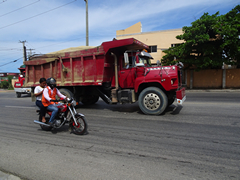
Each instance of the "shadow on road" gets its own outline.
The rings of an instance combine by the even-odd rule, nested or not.
[[[106,104],[106,103],[102,101],[99,101],[95,104],[91,105],[87,105],[79,104],[77,107],[77,109],[81,110],[82,109],[87,109],[102,110],[107,109],[114,112],[132,113],[144,114],[140,109],[138,105],[138,103],[130,104],[120,104],[112,105]],[[182,106],[180,105],[174,105],[172,104],[171,106],[167,107],[165,111],[160,116],[165,114],[168,113],[172,115],[174,115],[179,114],[182,108]]]
[[[31,94],[21,94],[21,97],[18,98],[27,98],[31,97]]]
[[[42,131],[44,133],[51,132],[52,134],[63,133],[67,132],[71,133],[69,130],[69,126],[67,125],[62,126],[61,128],[57,129],[53,129],[50,131],[45,131],[40,128],[38,128],[38,131]]]

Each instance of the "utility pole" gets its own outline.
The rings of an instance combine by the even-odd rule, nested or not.
[[[20,41],[18,42],[23,44],[23,62],[25,62],[27,60],[26,49],[25,45],[26,41],[27,40],[24,41]]]
[[[31,52],[36,49],[25,49],[30,51],[28,54],[28,60],[30,56],[33,56],[31,55],[35,52]]]
[[[84,0],[86,3],[86,46],[89,46],[89,37],[88,30],[89,32],[88,27],[88,0]]]

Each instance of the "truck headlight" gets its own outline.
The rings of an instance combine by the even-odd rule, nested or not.
[[[176,78],[172,78],[174,79],[171,79],[171,85],[174,85],[175,84],[177,79]]]

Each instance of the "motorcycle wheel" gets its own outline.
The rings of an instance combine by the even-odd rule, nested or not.
[[[77,123],[79,124],[75,124],[74,120],[72,118],[71,121],[72,123],[70,124],[72,132],[77,135],[82,135],[86,133],[87,133],[87,129],[88,127],[86,119],[83,115],[83,117],[78,116],[80,117],[76,117],[77,119]]]
[[[53,128],[52,127],[41,125],[40,124],[41,129],[45,131],[49,131]],[[45,120],[46,118],[46,122],[49,122],[50,118],[50,117],[46,112]],[[42,116],[39,116],[39,121],[42,122]]]

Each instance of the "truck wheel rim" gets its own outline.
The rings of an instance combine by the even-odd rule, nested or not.
[[[143,102],[146,108],[150,110],[155,110],[159,108],[161,104],[161,101],[158,95],[154,93],[151,93],[147,94],[144,98]]]

